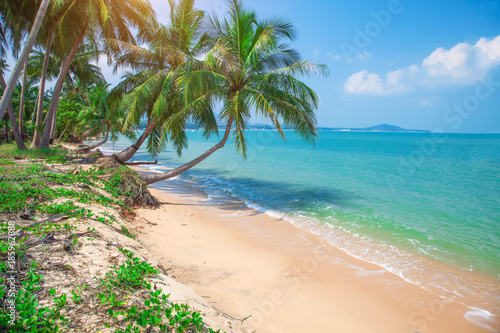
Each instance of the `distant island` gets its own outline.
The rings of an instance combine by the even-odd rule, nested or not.
[[[381,124],[373,126],[364,128],[350,128],[340,127],[336,128],[326,127],[317,127],[317,131],[331,131],[354,132],[397,132],[420,133],[432,133],[428,130],[414,129],[405,129],[398,126],[386,124]],[[268,124],[255,123],[247,125],[246,130],[274,130],[277,128]],[[186,125],[186,130],[197,130],[198,126],[192,123]],[[144,120],[137,129],[146,129],[146,123]],[[220,124],[217,125],[220,130],[225,130],[225,124]],[[285,126],[281,126],[285,130],[293,130],[293,128]]]
[[[349,131],[370,132],[402,132],[425,133],[430,133],[430,130],[412,129],[405,129],[398,126],[385,124],[378,125],[364,128],[334,128],[322,127],[318,127],[318,130],[323,131]]]
[[[425,133],[430,133],[430,130],[410,129],[405,129],[398,126],[385,124],[378,125],[364,128],[344,128],[346,127],[339,128],[321,127],[317,127],[317,131],[334,131],[357,132],[402,132]],[[247,126],[247,129],[256,130],[272,130],[276,128],[272,125],[264,124],[258,124],[251,124]],[[293,128],[283,126],[283,130],[284,129],[288,130]],[[222,129],[225,127],[221,126],[219,127]]]

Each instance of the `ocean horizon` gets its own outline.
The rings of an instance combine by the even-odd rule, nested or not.
[[[275,130],[254,130],[246,132],[248,155],[246,161],[237,153],[231,142],[194,168],[172,180],[203,191],[214,204],[239,201],[243,209],[252,208],[272,216],[285,219],[297,226],[319,235],[328,242],[356,257],[379,265],[411,282],[444,297],[448,297],[498,316],[500,312],[498,301],[500,273],[500,134],[466,134],[320,131],[316,145],[306,144],[294,131],[285,131],[287,140],[283,141]],[[149,169],[159,172],[179,166],[200,155],[219,140],[216,136],[205,141],[200,131],[188,131],[189,146],[180,157],[169,147],[157,157],[158,163]],[[102,146],[103,152],[119,151],[131,145],[128,139],[120,137],[119,141]],[[153,160],[145,150],[145,145],[134,157],[135,162]]]

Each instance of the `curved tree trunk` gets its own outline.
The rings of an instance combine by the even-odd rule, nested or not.
[[[145,161],[131,162],[127,162],[124,164],[130,166],[139,165],[156,165],[158,161],[156,160],[154,161]]]
[[[158,122],[155,118],[149,122],[149,123],[146,128],[146,129],[138,140],[132,145],[119,153],[113,155],[116,159],[124,163],[128,160],[134,156],[134,155],[138,150],[149,135],[153,130]]]
[[[16,121],[16,116],[14,112],[14,109],[11,102],[9,101],[7,105],[7,110],[12,127],[13,132],[16,143],[19,150],[26,150],[27,148],[19,131],[18,125]],[[0,87],[1,87],[3,91],[5,91],[6,85],[3,75],[4,74],[0,74]],[[6,127],[8,127],[7,125],[6,123]],[[8,142],[8,138],[7,136],[7,140]]]
[[[105,138],[104,139],[104,140],[94,145],[88,147],[90,148],[87,149],[91,150],[96,148],[102,145],[107,142],[109,136],[110,130],[110,126],[108,126]]]
[[[3,95],[0,101],[0,121],[2,121],[4,115],[7,107],[10,103],[11,96],[19,77],[22,67],[28,59],[29,54],[31,51],[37,36],[47,9],[50,2],[50,0],[43,0],[41,3],[31,30],[25,45],[9,79],[7,86],[3,91]]]
[[[54,113],[58,106],[59,100],[62,90],[63,85],[71,63],[76,53],[78,48],[84,37],[88,25],[88,21],[83,24],[80,33],[74,42],[70,51],[63,63],[60,70],[59,77],[54,89],[46,118],[43,135],[40,144],[39,148],[49,148],[49,144],[50,136],[52,129]]]
[[[85,140],[89,135],[92,131],[93,129],[91,128],[86,131],[81,135],[77,138],[74,140],[77,142],[81,142]]]
[[[228,121],[226,126],[225,133],[222,140],[197,158],[184,165],[177,168],[164,173],[154,174],[138,173],[140,177],[147,185],[167,179],[174,177],[190,169],[198,164],[208,157],[216,151],[223,148],[229,136],[234,116],[231,116]]]
[[[38,95],[36,111],[36,117],[35,130],[32,143],[31,144],[31,148],[35,148],[39,146],[41,138],[42,115],[43,113],[43,104],[45,92],[45,87],[48,65],[50,57],[53,35],[52,30],[50,30],[46,45],[44,61],[42,69],[40,85]]]
[[[19,113],[19,128],[21,137],[24,138],[24,118],[25,96],[27,80],[28,62],[27,60],[24,65],[23,74],[23,80],[21,88],[20,102]]]

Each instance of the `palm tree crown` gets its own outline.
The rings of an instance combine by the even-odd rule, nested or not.
[[[207,38],[216,42],[201,61],[192,57],[185,67],[186,71],[180,75],[177,81],[184,99],[184,108],[171,115],[166,125],[172,135],[180,133],[189,119],[211,119],[207,115],[212,112],[213,100],[220,100],[223,105],[219,117],[227,123],[224,135],[220,142],[192,161],[171,171],[153,175],[141,174],[141,178],[148,184],[173,177],[193,167],[224,146],[228,138],[234,122],[233,140],[237,149],[246,157],[245,128],[253,113],[271,121],[284,139],[281,123],[293,127],[307,142],[313,142],[317,136],[315,110],[319,103],[319,98],[313,90],[296,77],[306,76],[318,73],[327,74],[327,67],[300,60],[299,54],[284,42],[293,41],[295,34],[292,24],[283,18],[259,21],[254,11],[244,9],[239,0],[229,0],[229,18],[222,21],[212,17],[207,23]]]
[[[146,43],[146,48],[121,41],[114,41],[126,52],[116,60],[115,68],[129,66],[135,70],[126,74],[123,81],[113,90],[115,96],[124,96],[124,105],[128,112],[126,120],[126,128],[133,125],[137,125],[142,117],[148,118],[148,127],[137,143],[116,156],[122,160],[128,160],[137,150],[147,135],[148,139],[147,147],[151,155],[155,156],[165,147],[165,143],[170,139],[179,154],[187,144],[187,138],[182,127],[172,134],[164,124],[174,114],[184,108],[184,100],[177,83],[177,79],[185,72],[191,58],[199,56],[201,52],[207,48],[208,36],[201,31],[204,12],[194,9],[194,0],[182,0],[178,2],[169,0],[171,9],[169,26],[156,25],[155,30],[141,31],[138,39]],[[211,132],[216,131],[216,123],[214,117],[209,126],[205,126],[206,131]]]
[[[283,138],[285,137],[280,122],[292,127],[308,142],[314,142],[316,135],[316,120],[314,110],[318,107],[319,101],[317,94],[297,77],[321,73],[327,75],[327,70],[325,66],[313,64],[307,61],[301,61],[299,54],[284,42],[293,41],[295,34],[292,24],[284,18],[278,18],[260,21],[254,11],[244,9],[240,1],[230,0],[230,17],[221,22],[216,18],[209,19],[208,26],[211,36],[217,40],[216,44],[208,53],[203,61],[198,61],[197,69],[187,73],[182,79],[187,100],[196,100],[196,97],[211,92],[213,97],[223,101],[223,107],[219,117],[227,122],[235,122],[233,137],[237,148],[245,157],[246,149],[244,130],[254,110],[256,115],[272,122]],[[186,109],[184,115],[192,116],[193,110]],[[171,125],[178,119],[173,119]]]

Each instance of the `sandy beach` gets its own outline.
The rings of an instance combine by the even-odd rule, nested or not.
[[[218,310],[241,322],[246,332],[411,332],[496,332],[495,323],[484,319],[484,314],[459,303],[444,299],[400,278],[381,267],[355,258],[325,242],[319,237],[294,226],[288,222],[243,207],[241,202],[214,204],[199,191],[168,181],[152,185],[151,192],[163,203],[158,210],[138,210],[141,225],[137,227],[139,239],[154,256],[159,259],[171,277],[192,287]],[[474,319],[476,325],[465,319]]]

